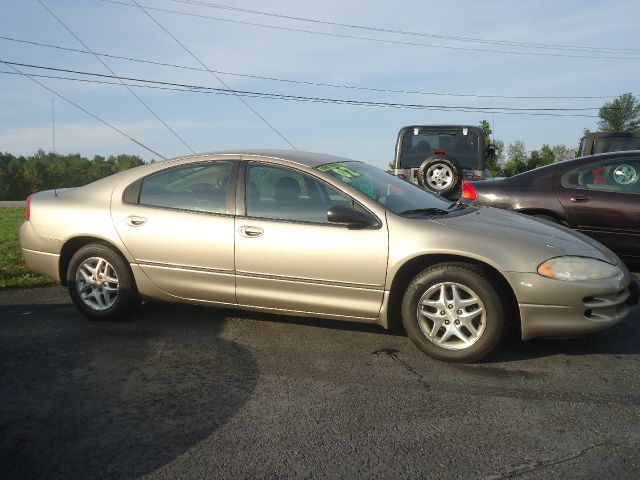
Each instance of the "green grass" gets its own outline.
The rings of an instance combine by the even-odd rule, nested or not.
[[[40,286],[54,284],[53,280],[37,275],[26,268],[19,244],[18,239],[18,232],[20,227],[24,220],[25,208],[0,208],[0,290],[11,288],[22,288]]]

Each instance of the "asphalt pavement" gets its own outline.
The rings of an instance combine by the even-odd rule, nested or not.
[[[426,478],[453,479],[640,478],[640,308],[616,328],[587,337],[560,341],[506,342],[482,364],[456,365],[439,362],[421,354],[403,333],[389,333],[377,327],[180,305],[143,304],[133,317],[117,323],[87,321],[77,312],[60,286],[0,292],[0,476],[4,479],[70,479],[323,478]]]

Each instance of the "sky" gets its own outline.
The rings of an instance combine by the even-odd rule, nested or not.
[[[640,1],[539,0],[429,1],[412,2],[349,0],[298,1],[278,0],[136,0],[155,21],[130,0],[41,0],[92,52],[189,67],[181,68],[100,56],[116,76],[179,84],[290,96],[395,104],[395,108],[261,98],[239,98],[227,94],[129,87],[171,130],[122,85],[94,83],[39,77],[31,77],[156,152],[149,151],[22,75],[0,73],[0,150],[27,156],[40,149],[83,155],[138,154],[146,160],[203,152],[262,148],[303,150],[344,156],[384,167],[392,160],[397,133],[402,126],[417,124],[477,124],[485,118],[493,125],[495,138],[508,144],[521,139],[529,149],[558,144],[576,147],[584,129],[597,130],[597,108],[624,92],[638,94],[637,81],[640,76],[640,48],[634,50]],[[106,75],[113,74],[92,55],[14,41],[21,40],[80,50],[87,50],[38,0],[0,0],[0,57],[0,61]],[[115,79],[13,65],[23,73],[119,82]],[[17,73],[9,65],[0,62],[0,71]],[[408,108],[397,104],[430,106],[438,109]],[[597,97],[593,98],[542,98],[538,97]]]

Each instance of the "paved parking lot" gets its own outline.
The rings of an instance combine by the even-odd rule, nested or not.
[[[119,323],[88,322],[78,314],[61,287],[0,292],[0,461],[3,478],[305,478],[623,478],[640,478],[640,309],[613,330],[580,339],[560,341],[509,342],[484,364],[451,366],[423,356],[402,333],[391,334],[375,327],[175,305],[144,304],[133,318]]]

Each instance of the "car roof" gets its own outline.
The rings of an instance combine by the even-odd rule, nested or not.
[[[483,131],[481,127],[473,125],[466,125],[444,124],[423,124],[419,125],[411,125],[400,128],[402,132],[403,131],[416,128],[428,130],[444,130],[442,131],[451,130],[460,130],[465,128],[469,130],[477,131]]]
[[[314,168],[318,166],[331,163],[351,162],[355,160],[347,158],[333,155],[302,151],[294,150],[255,149],[254,149],[247,150],[238,150],[210,152],[189,156],[179,157],[169,160],[174,160],[192,158],[199,158],[211,156],[223,156],[227,155],[240,156],[244,159],[249,159],[253,157],[260,158],[268,158],[288,161]]]
[[[640,132],[592,132],[582,137],[583,139],[588,137],[593,138],[625,137],[636,138],[640,137]]]
[[[513,176],[511,177],[506,177],[506,179],[521,178],[525,178],[531,175],[535,175],[542,171],[553,170],[556,168],[562,168],[565,166],[581,166],[581,165],[608,159],[613,158],[640,157],[640,150],[628,150],[624,151],[607,152],[599,154],[589,155],[563,160],[529,170]]]

